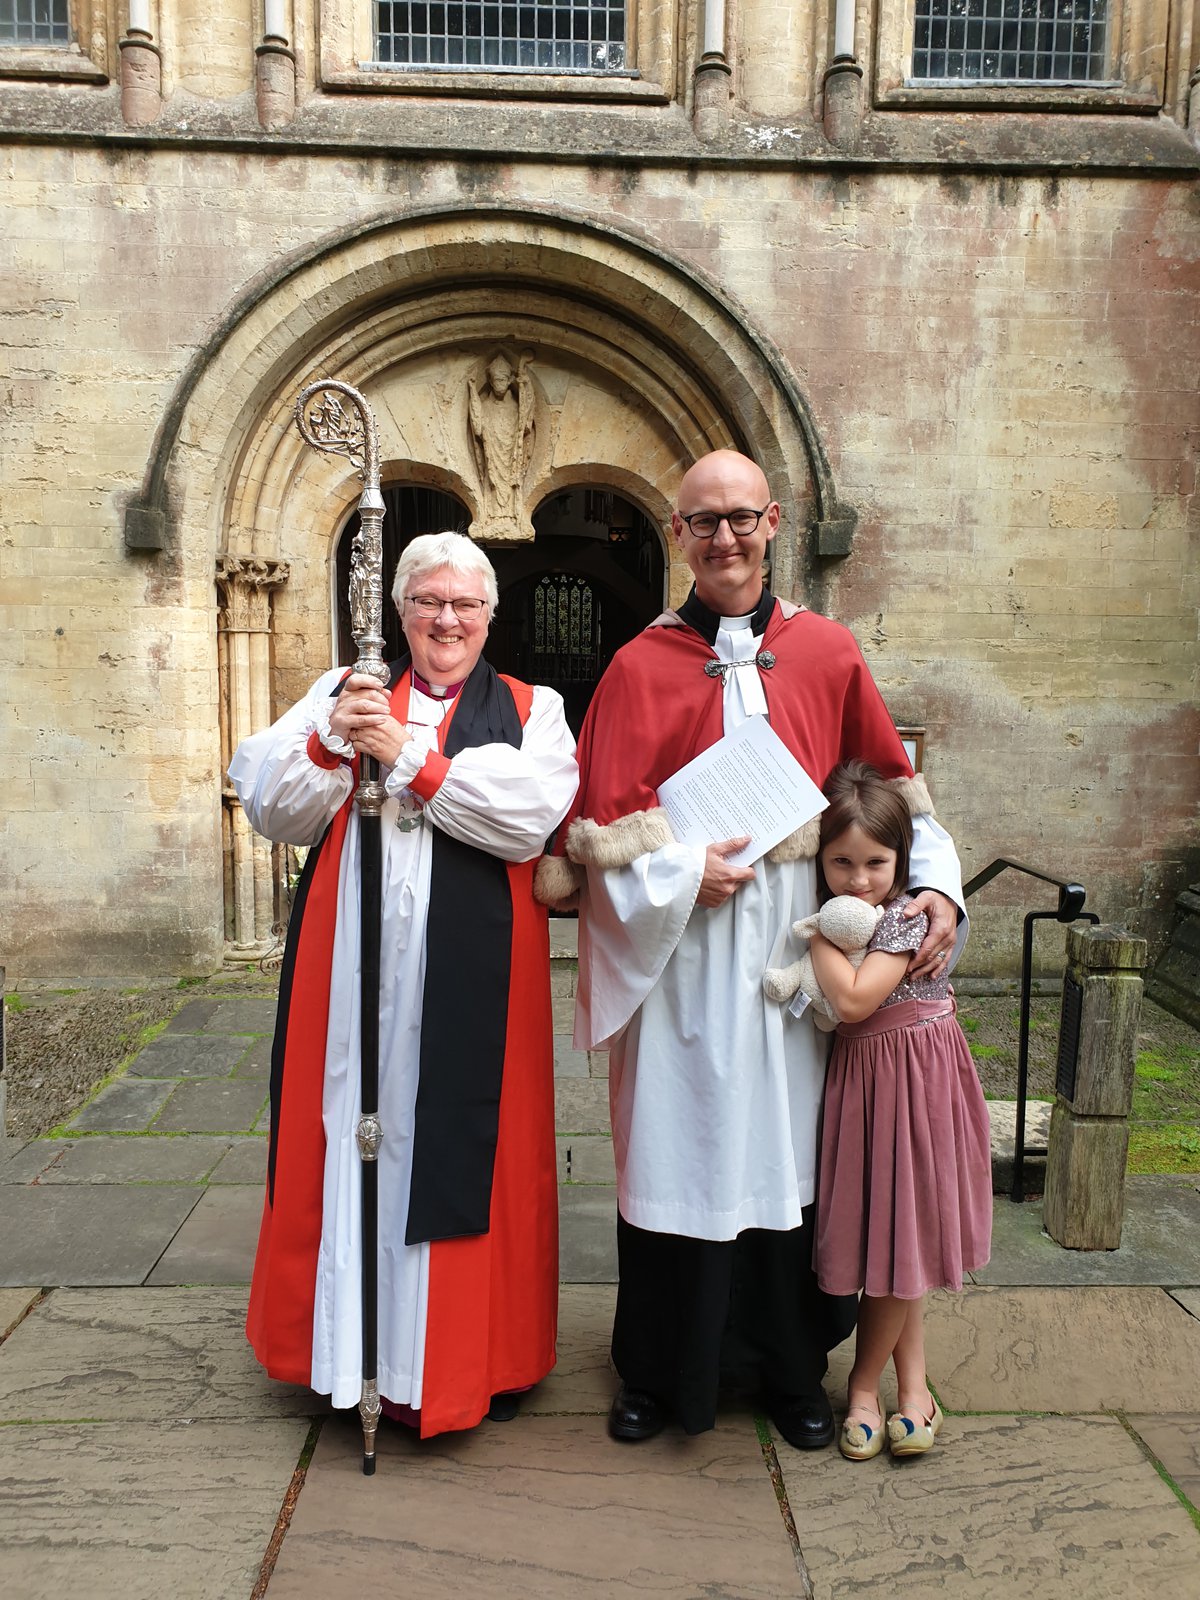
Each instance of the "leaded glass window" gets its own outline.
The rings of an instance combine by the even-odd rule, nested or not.
[[[599,641],[597,609],[591,584],[576,576],[547,574],[541,578],[532,595],[532,650],[534,674],[538,682],[552,679],[558,684],[592,681],[599,674]]]
[[[914,81],[1005,83],[1087,83],[1107,78],[1107,0],[915,0],[912,77]]]
[[[68,46],[71,41],[69,10],[69,0],[0,0],[0,45]]]
[[[534,0],[530,3],[500,3],[496,0],[375,0],[375,62],[398,67],[566,73],[624,72],[626,65],[626,0]]]

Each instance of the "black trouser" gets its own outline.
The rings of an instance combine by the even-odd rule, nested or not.
[[[808,1207],[800,1227],[791,1231],[747,1230],[731,1241],[709,1241],[642,1230],[617,1217],[619,1285],[612,1346],[613,1361],[625,1385],[649,1392],[668,1407],[687,1433],[700,1433],[714,1426],[720,1386],[777,1397],[816,1393],[827,1368],[827,1352],[849,1335],[856,1320],[857,1297],[828,1297],[818,1287],[812,1265],[813,1207]]]

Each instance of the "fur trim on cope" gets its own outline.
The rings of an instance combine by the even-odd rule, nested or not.
[[[918,774],[911,778],[897,778],[890,781],[907,804],[911,816],[927,815],[935,817],[934,807],[924,777]]]
[[[534,875],[534,897],[541,904],[555,910],[575,909],[583,876],[581,869],[572,862],[558,856],[544,856],[539,862]]]
[[[674,837],[665,810],[658,808],[628,814],[603,827],[586,818],[578,818],[568,829],[566,848],[570,859],[580,865],[608,869],[626,866],[642,855],[674,842]]]
[[[811,819],[767,852],[767,859],[775,864],[804,859],[813,859],[818,855],[820,840],[820,816]]]

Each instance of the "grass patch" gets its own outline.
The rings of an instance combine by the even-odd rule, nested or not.
[[[4,1006],[6,1010],[15,1013],[20,1013],[26,1011],[28,1007],[22,998],[19,993],[14,993],[4,996]]]
[[[1158,1051],[1141,1051],[1135,1060],[1135,1074],[1141,1081],[1172,1083],[1178,1081],[1184,1070],[1182,1066],[1168,1062]]]
[[[965,1034],[972,1035],[977,1032],[980,1026],[979,1019],[960,1012],[959,1017],[960,1025]]]
[[[1131,1126],[1127,1171],[1132,1174],[1164,1174],[1200,1171],[1200,1131],[1191,1123]]]
[[[972,1057],[982,1060],[998,1057],[1006,1053],[1001,1046],[984,1044],[970,1041],[968,1047]]]

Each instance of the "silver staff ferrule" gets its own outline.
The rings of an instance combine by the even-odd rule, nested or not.
[[[382,1408],[376,1379],[371,1379],[364,1382],[359,1407],[363,1438],[363,1475],[374,1475],[376,1462],[375,1442]]]

